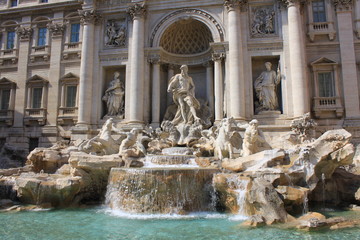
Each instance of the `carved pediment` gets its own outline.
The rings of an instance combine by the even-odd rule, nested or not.
[[[325,57],[321,57],[310,64],[311,66],[322,65],[338,65],[338,63]]]
[[[47,84],[48,82],[48,80],[38,75],[35,75],[31,77],[27,80],[27,84],[36,83],[40,83]]]
[[[15,87],[16,85],[16,83],[5,77],[4,77],[0,79],[0,86],[8,86]]]
[[[65,80],[70,79],[79,79],[79,76],[76,75],[71,72],[70,72],[66,74],[59,79],[63,81]]]

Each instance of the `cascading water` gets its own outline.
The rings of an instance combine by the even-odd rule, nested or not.
[[[326,178],[324,173],[323,172],[321,176],[322,186],[322,205],[323,205],[322,207],[324,211],[325,209],[325,182]]]
[[[220,170],[214,169],[203,169],[199,168],[195,169],[183,168],[145,168],[137,169],[113,168],[110,173],[106,198],[106,202],[112,209],[116,209],[127,212],[134,213],[156,213],[167,214],[171,213],[178,214],[184,214],[192,212],[207,211],[215,211],[214,207],[212,195],[214,191],[211,185],[213,174]]]
[[[307,192],[304,193],[303,202],[303,215],[307,214],[309,212],[308,201],[308,196]]]
[[[238,213],[237,212],[238,217],[243,218],[247,215],[246,210],[246,198],[247,188],[249,183],[249,179],[244,179],[238,176],[238,175],[233,174],[228,177],[227,178],[227,183],[230,188],[234,190],[233,191],[236,195],[237,204],[239,208]]]

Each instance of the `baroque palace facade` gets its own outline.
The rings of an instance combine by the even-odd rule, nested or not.
[[[207,110],[213,123],[225,117],[233,117],[240,122],[257,118],[264,132],[288,131],[290,121],[308,112],[315,118],[320,132],[326,129],[344,127],[354,134],[355,139],[360,138],[360,105],[359,101],[360,61],[360,2],[356,0],[191,0],[153,0],[149,1],[121,0],[86,0],[82,1],[48,0],[0,0],[0,141],[30,150],[37,146],[48,146],[60,139],[87,138],[94,135],[108,117],[113,117],[118,127],[128,129],[149,124],[156,127],[171,114],[172,97],[167,90],[169,79],[180,70],[180,65],[187,65],[195,86],[195,94],[202,106],[202,111]]]

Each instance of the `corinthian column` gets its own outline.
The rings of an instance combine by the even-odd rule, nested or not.
[[[150,58],[150,63],[152,63],[152,118],[151,125],[154,127],[159,127],[160,123],[160,107],[161,103],[160,94],[160,57],[156,57],[151,59]]]
[[[334,6],[335,4],[337,18],[339,35],[340,49],[342,76],[344,91],[345,110],[346,118],[360,118],[359,90],[357,76],[357,72],[355,51],[353,33],[353,22],[352,18],[353,0],[333,0]]]
[[[224,4],[228,11],[228,30],[229,52],[228,61],[229,59],[229,86],[230,116],[236,119],[243,119],[245,116],[245,102],[244,87],[245,89],[244,79],[241,79],[241,71],[243,63],[242,40],[240,36],[240,7],[246,3],[246,0],[225,0]]]
[[[145,58],[144,53],[144,19],[146,12],[144,4],[137,3],[130,7],[129,6],[128,12],[133,20],[132,39],[131,47],[130,52],[130,91],[129,95],[130,95],[129,113],[127,115],[129,122],[138,123],[143,123],[144,117],[143,109],[144,109],[143,103],[144,93],[144,62]]]
[[[101,18],[97,12],[92,9],[87,10],[79,10],[79,14],[81,18],[81,23],[83,26],[83,37],[82,41],[81,62],[80,70],[79,91],[79,100],[78,119],[77,126],[87,126],[90,124],[91,108],[92,85],[93,73],[94,46],[94,34],[95,26]]]
[[[305,52],[305,46],[302,35],[303,34],[302,25],[302,18],[300,12],[300,0],[281,0],[287,5],[288,13],[289,45],[290,71],[291,73],[291,78],[293,101],[293,114],[295,118],[309,112],[310,108],[309,107],[308,83],[306,71]]]
[[[223,90],[223,84],[222,63],[222,59],[224,58],[224,54],[222,53],[213,53],[212,55],[212,59],[214,62],[214,92],[215,104],[214,102],[215,108],[215,121],[220,121],[223,117],[223,105],[224,101]]]

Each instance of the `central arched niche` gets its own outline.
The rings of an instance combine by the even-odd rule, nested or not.
[[[159,44],[165,53],[166,58],[165,62],[169,63],[172,67],[175,74],[180,73],[180,65],[187,64],[189,69],[189,74],[193,79],[195,86],[195,92],[196,98],[203,102],[208,102],[210,101],[209,97],[214,94],[206,92],[213,83],[211,82],[212,77],[207,76],[206,65],[211,58],[210,43],[214,41],[212,33],[206,24],[200,21],[190,17],[186,18],[182,18],[168,26],[160,38]],[[170,77],[167,71],[166,80],[162,82],[162,93],[167,95],[166,107],[162,102],[161,110],[161,114],[163,117],[166,109],[172,102],[172,94],[166,92],[168,82]]]
[[[182,19],[174,23],[167,28],[163,34],[160,41],[160,46],[166,51],[173,54],[184,55],[191,55],[206,52],[210,47],[210,42],[213,42],[212,34],[208,27],[203,23],[197,20],[190,18],[186,19]]]

